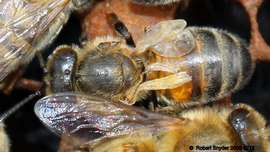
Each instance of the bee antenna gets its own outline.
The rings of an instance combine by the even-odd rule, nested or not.
[[[26,103],[36,97],[41,95],[40,91],[38,91],[30,95],[25,99],[21,101],[10,109],[4,113],[5,114],[0,115],[0,122],[2,122],[8,117],[11,115]]]

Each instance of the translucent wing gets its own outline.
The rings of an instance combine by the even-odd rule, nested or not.
[[[57,34],[61,28],[61,22],[52,30],[51,30],[53,37],[48,37],[47,33],[52,22],[56,18],[69,2],[71,0],[41,0],[37,2],[33,2],[24,0],[2,0],[0,3],[0,44],[1,48],[0,53],[0,81],[11,72],[17,68],[21,64],[28,63],[34,55],[37,50],[41,50],[54,39]],[[43,42],[40,41],[43,40]]]
[[[136,53],[137,54],[144,52],[149,49],[158,54],[165,57],[179,57],[189,53],[195,46],[195,42],[194,38],[192,34],[189,30],[184,30],[186,24],[185,20],[172,20],[170,21],[164,21],[159,23],[154,26],[142,36],[142,38],[137,42]]]
[[[69,143],[77,146],[94,144],[94,142],[103,139],[108,139],[119,138],[126,135],[140,135],[140,137],[149,135],[150,137],[161,132],[170,130],[176,127],[178,128],[182,125],[186,123],[183,118],[173,117],[147,111],[143,109],[122,104],[122,103],[83,94],[75,93],[61,93],[50,95],[38,101],[35,106],[35,113],[44,124],[53,132],[63,138],[64,136]]]

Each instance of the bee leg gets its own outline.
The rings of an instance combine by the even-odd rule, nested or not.
[[[158,106],[157,95],[156,91],[151,91],[151,94],[149,102],[147,102],[147,107],[145,108],[151,111],[155,111],[158,110]]]
[[[176,104],[176,102],[171,100],[172,99],[169,99],[164,95],[160,93],[159,94],[159,99],[165,103],[167,105],[165,106],[164,106],[160,109],[163,109],[165,107],[175,106]]]
[[[0,82],[0,92],[2,92],[7,95],[9,95],[12,91],[15,84],[20,78],[25,71],[27,67],[26,65],[21,65],[20,67],[13,72],[11,73]]]
[[[42,56],[41,52],[39,51],[36,52],[36,56],[37,56],[40,63],[41,68],[42,68],[44,73],[47,73],[48,71],[46,67],[46,65]]]
[[[109,13],[111,14],[108,14],[107,18],[108,22],[112,25],[117,33],[125,38],[126,40],[127,45],[133,48],[135,48],[135,44],[131,34],[128,30],[124,23],[119,20],[117,15],[113,13]]]
[[[164,77],[152,80],[147,81],[139,85],[139,86],[135,93],[135,99],[139,92],[140,92],[144,90],[156,90],[167,89],[171,89],[179,87],[186,83],[191,81],[191,76],[190,76],[185,72],[180,72],[175,74],[174,74]],[[132,101],[136,101],[136,98],[135,100]]]
[[[170,99],[169,99],[163,94],[158,91],[153,91],[156,93],[156,97],[155,95],[157,102],[157,103],[155,107],[155,112],[162,113],[170,114],[177,113],[179,112],[179,108],[175,108],[175,106],[176,102],[175,102]]]

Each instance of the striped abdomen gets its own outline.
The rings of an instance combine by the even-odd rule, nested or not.
[[[186,71],[192,78],[192,82],[184,84],[183,86],[173,89],[161,90],[161,93],[165,95],[168,98],[178,102],[199,101],[210,101],[225,96],[225,95],[242,87],[249,79],[252,73],[252,67],[253,67],[250,53],[245,43],[240,39],[224,31],[211,28],[202,28],[190,27],[185,30],[190,30],[195,39],[196,45],[194,49],[188,54],[179,58],[155,56],[154,62],[165,62],[179,67],[181,71]],[[150,79],[159,77],[163,77],[169,74],[165,72],[158,72],[158,75],[150,75]]]

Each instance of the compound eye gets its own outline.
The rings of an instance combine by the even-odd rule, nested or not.
[[[246,129],[247,129],[247,119],[246,119],[249,114],[250,114],[248,110],[247,109],[239,108],[241,109],[237,109],[233,111],[230,115],[229,120],[231,124],[238,133]]]
[[[265,122],[255,111],[250,108],[252,107],[245,106],[241,105],[239,105],[233,110],[229,116],[229,121],[231,125],[237,133],[240,140],[242,146],[251,146],[256,147],[256,151],[264,151],[263,141],[265,138],[263,134],[265,134],[263,130],[263,125],[264,127]],[[250,152],[250,149],[242,149],[242,152]]]

